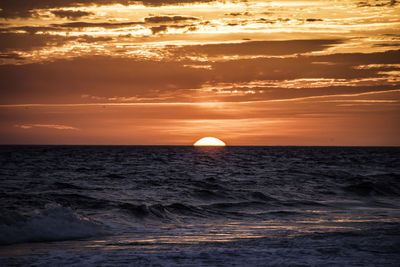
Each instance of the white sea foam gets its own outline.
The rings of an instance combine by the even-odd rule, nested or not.
[[[104,234],[105,232],[104,228],[100,225],[87,218],[76,213],[72,209],[56,204],[49,204],[42,210],[36,210],[30,213],[22,215],[6,216],[0,224],[0,244],[4,245],[17,243],[28,242],[52,241],[61,240],[67,240],[83,238]]]

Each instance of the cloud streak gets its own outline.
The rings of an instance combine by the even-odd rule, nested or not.
[[[79,130],[78,128],[70,126],[65,125],[53,124],[18,124],[14,126],[23,129],[41,128],[46,128],[60,130]]]
[[[78,103],[56,104],[42,104],[38,103],[16,104],[0,104],[0,108],[14,108],[37,107],[71,107],[110,106],[199,106],[214,107],[219,105],[230,104],[256,104],[263,103],[286,102],[293,102],[310,100],[319,99],[331,98],[344,97],[354,97],[374,95],[393,93],[400,93],[400,89],[393,89],[395,90],[377,91],[371,91],[359,93],[347,94],[332,94],[312,96],[292,98],[278,99],[265,100],[243,101],[210,102],[109,102],[87,103]],[[361,100],[359,101],[382,103],[396,103],[400,101],[396,100]],[[333,101],[324,101],[329,102],[341,101],[346,102],[346,100],[335,100]],[[357,102],[357,100],[348,100],[353,101]],[[122,100],[117,98],[116,98],[116,100]]]

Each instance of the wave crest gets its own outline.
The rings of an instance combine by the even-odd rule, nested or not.
[[[5,245],[17,243],[30,242],[53,241],[70,240],[90,237],[106,233],[103,226],[89,219],[74,212],[71,208],[67,208],[57,204],[49,204],[42,210],[36,210],[27,214],[22,214],[15,212],[9,213],[2,218],[0,222],[0,244]]]

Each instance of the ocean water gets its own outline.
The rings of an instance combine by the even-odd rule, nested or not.
[[[321,266],[398,266],[400,262],[400,148],[378,147],[222,147],[124,146],[0,146],[0,266]]]

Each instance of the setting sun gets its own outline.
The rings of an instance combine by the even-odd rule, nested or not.
[[[226,146],[226,144],[224,142],[217,138],[213,137],[205,137],[198,140],[198,141],[194,143],[194,146]]]

